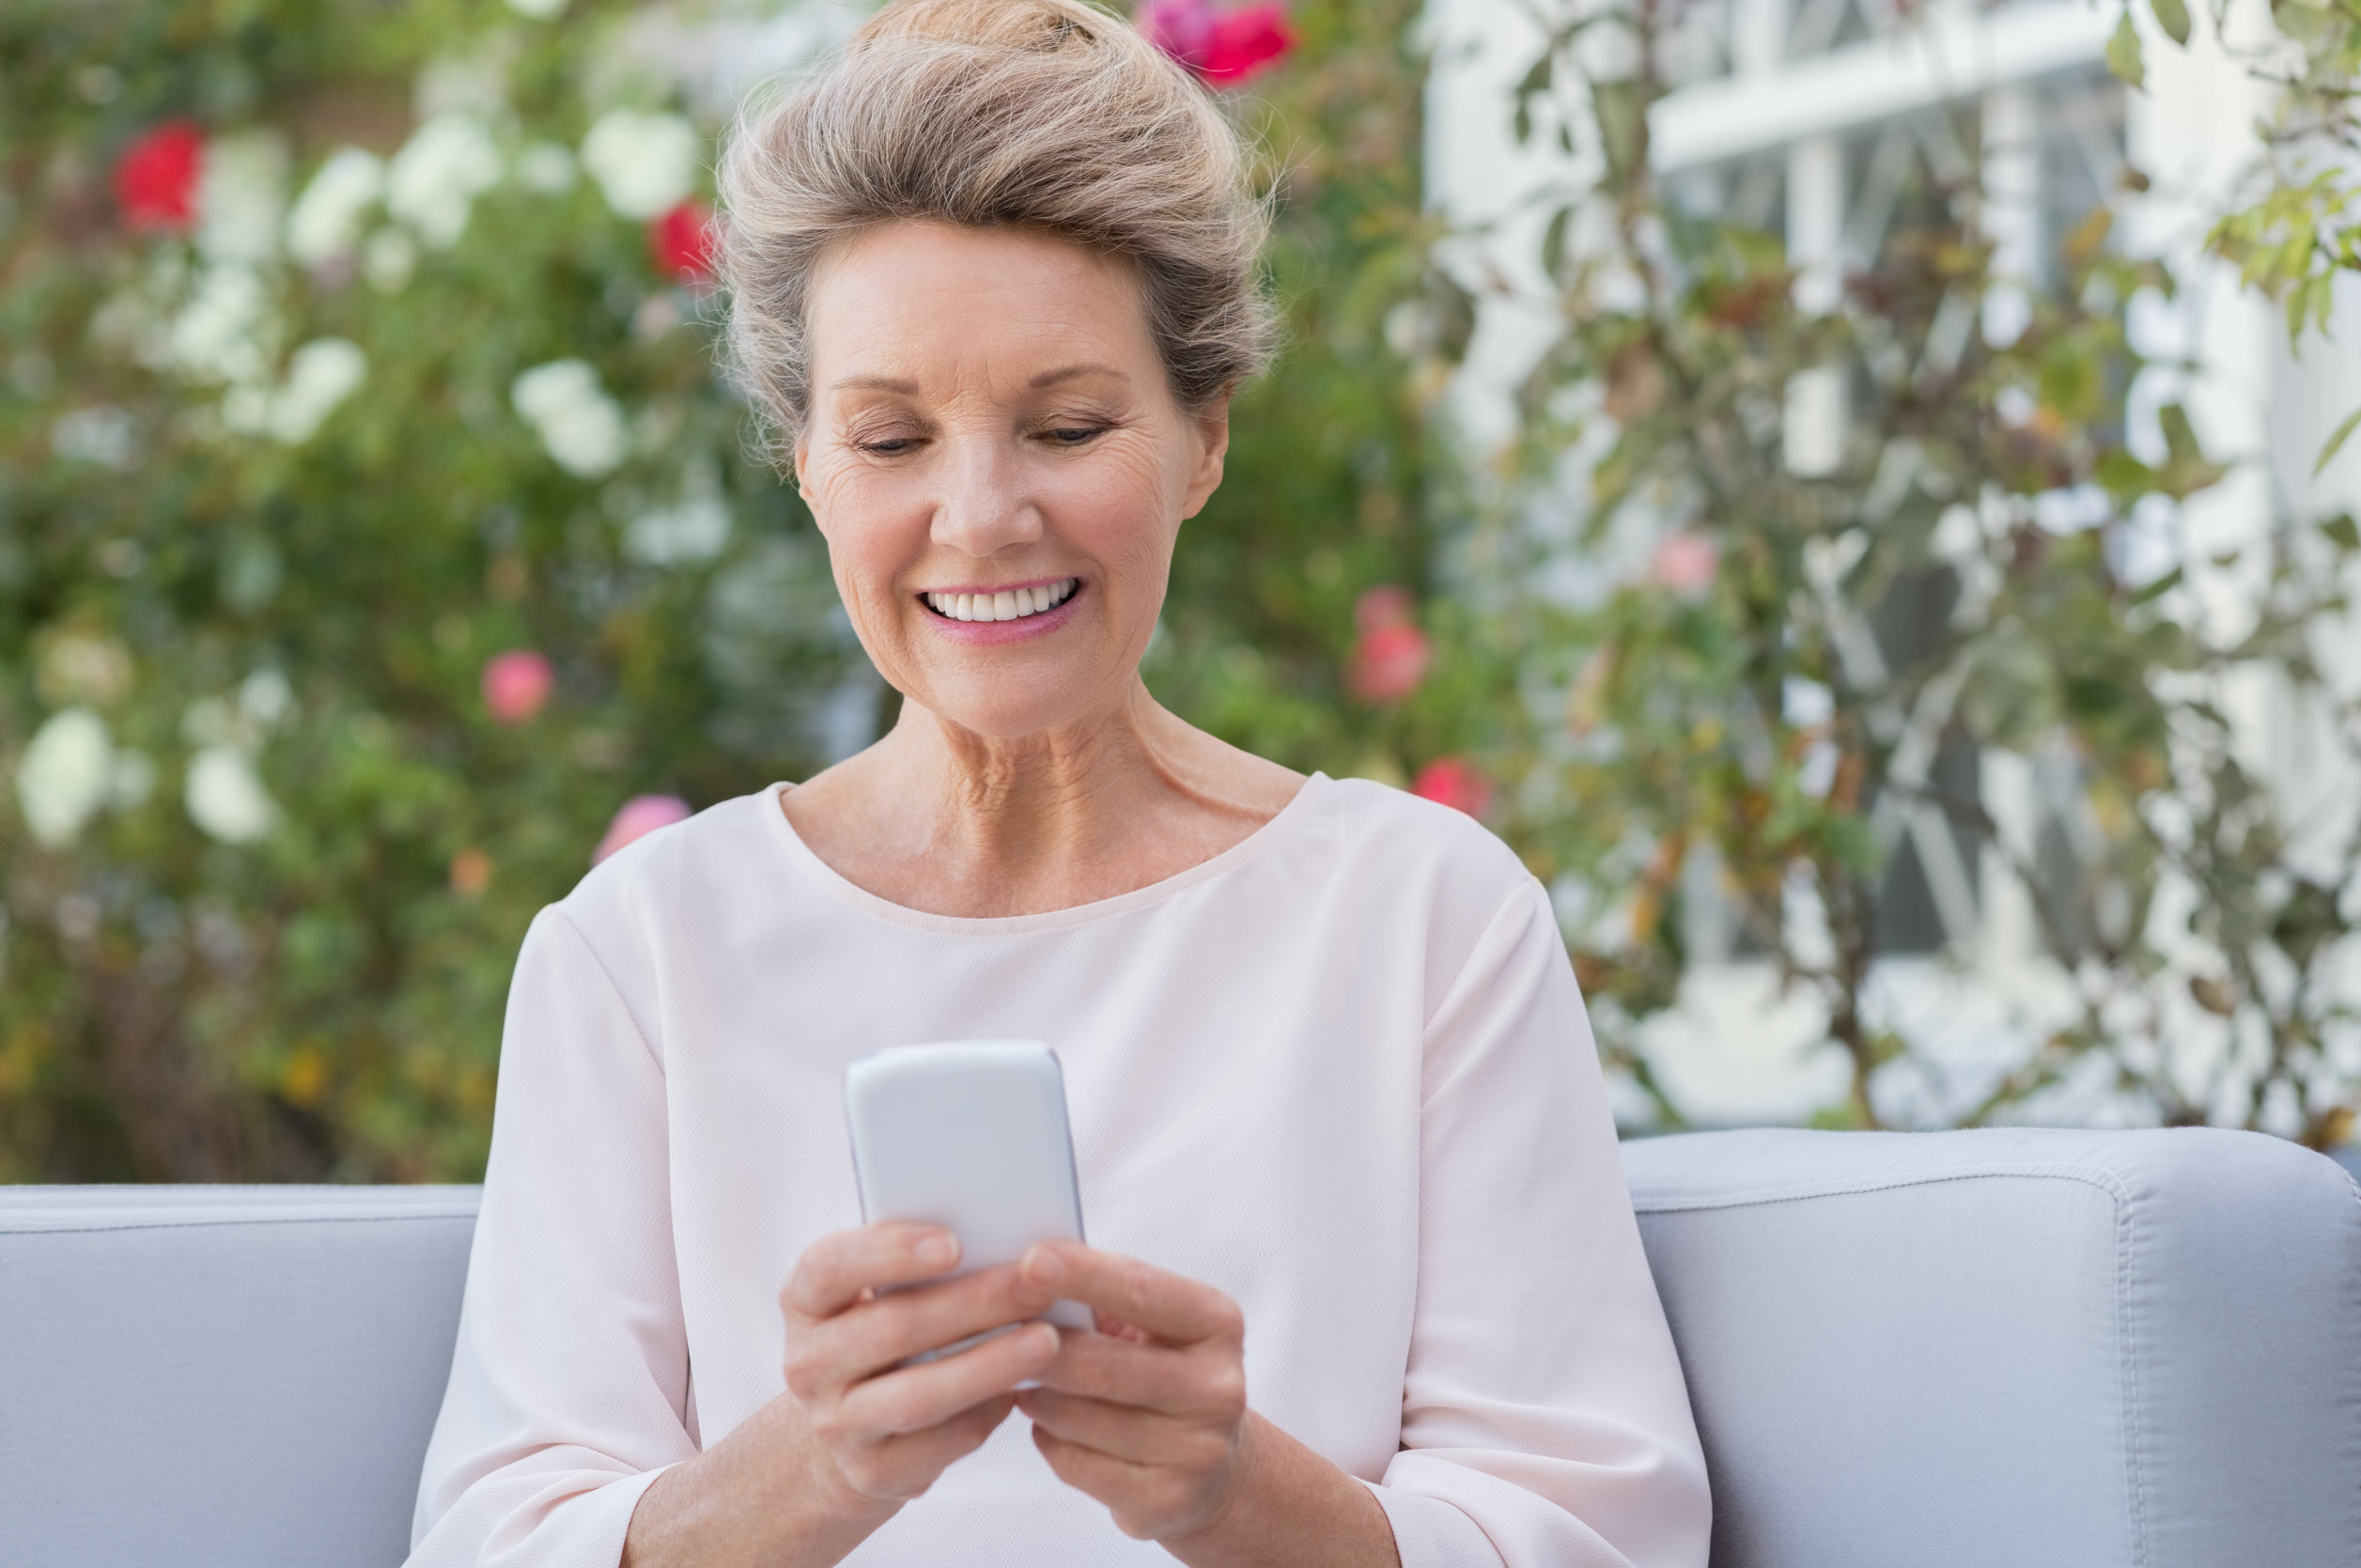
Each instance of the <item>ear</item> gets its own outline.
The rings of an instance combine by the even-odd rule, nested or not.
[[[810,448],[807,424],[805,428],[798,431],[790,450],[790,474],[795,489],[816,524],[820,520],[817,507],[814,504],[814,493],[809,472]]]
[[[1198,438],[1199,452],[1197,465],[1189,480],[1181,515],[1185,519],[1195,517],[1221,483],[1230,438],[1230,405],[1233,389],[1226,388],[1188,418]]]

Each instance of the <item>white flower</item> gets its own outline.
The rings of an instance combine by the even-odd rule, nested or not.
[[[269,315],[267,294],[259,278],[251,266],[229,263],[210,268],[200,278],[190,298],[168,327],[162,358],[173,367],[198,379],[231,381],[253,381],[265,374],[275,326]]]
[[[560,144],[544,141],[531,144],[520,154],[516,165],[516,176],[526,188],[544,194],[560,194],[571,188],[577,177],[577,163],[571,151]]]
[[[206,146],[197,192],[198,249],[214,262],[256,264],[268,260],[275,251],[285,201],[287,157],[285,142],[272,131],[248,131],[210,139]]]
[[[326,418],[362,381],[366,372],[366,357],[359,347],[345,339],[324,338],[302,346],[290,358],[287,381],[277,388],[251,385],[234,388],[222,404],[223,422],[229,429],[247,434],[268,434],[291,446],[309,440]]]
[[[259,781],[246,753],[228,744],[215,744],[199,751],[191,761],[185,783],[184,802],[192,821],[208,835],[225,844],[247,844],[264,837],[277,819],[277,807]]]
[[[382,194],[386,171],[382,160],[362,148],[348,147],[338,150],[321,165],[292,208],[286,225],[288,255],[303,266],[316,267],[352,251],[358,241],[362,214]]]
[[[570,358],[537,366],[520,375],[512,386],[512,400],[519,412],[535,426],[551,458],[568,472],[585,479],[602,476],[618,466],[626,451],[627,427],[620,408],[601,389],[596,370],[582,360]]]
[[[26,824],[37,843],[57,849],[70,845],[104,802],[110,784],[112,748],[103,721],[88,708],[76,706],[56,712],[37,730],[17,768],[18,797]]]
[[[120,408],[102,405],[93,408],[74,410],[59,417],[52,428],[51,444],[59,457],[127,471],[137,464],[132,417]]]
[[[613,209],[623,217],[643,221],[659,216],[683,200],[693,189],[702,144],[691,123],[680,116],[618,109],[610,111],[594,123],[582,144],[582,161]]]
[[[298,444],[309,439],[333,410],[359,386],[366,372],[366,357],[358,346],[340,338],[321,338],[302,346],[291,356],[287,382],[274,400],[269,431],[284,443]]]
[[[543,21],[553,19],[566,8],[568,0],[505,0],[510,8],[520,14],[533,20]]]
[[[455,243],[465,228],[474,197],[496,182],[502,170],[499,156],[488,132],[474,117],[455,112],[439,115],[423,125],[393,158],[387,171],[385,203],[389,211],[412,226],[428,245],[442,249]]]
[[[396,293],[406,286],[414,271],[418,257],[416,243],[399,229],[386,228],[372,236],[363,251],[363,271],[371,287],[382,293]]]
[[[626,526],[624,551],[633,558],[655,566],[704,562],[717,556],[727,543],[733,523],[727,505],[714,495],[687,499],[677,505],[642,514]]]
[[[293,710],[294,697],[291,686],[285,675],[276,669],[263,668],[249,675],[239,690],[238,706],[247,718],[267,728],[274,726]]]

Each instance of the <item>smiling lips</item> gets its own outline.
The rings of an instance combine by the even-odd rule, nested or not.
[[[930,609],[948,619],[974,622],[1009,622],[1046,613],[1068,599],[1079,587],[1079,578],[1067,578],[1050,583],[986,592],[928,592],[920,596]]]

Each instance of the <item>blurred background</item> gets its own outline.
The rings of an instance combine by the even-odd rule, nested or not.
[[[1775,1121],[1839,1126],[2219,1123],[2350,1152],[2361,1096],[2361,628],[2352,615],[2361,374],[2337,342],[2361,246],[2347,209],[2360,19],[2340,1],[2027,0],[1148,0],[1141,24],[1224,99],[1257,147],[1289,349],[1238,401],[1227,485],[1185,534],[1147,679],[1185,717],[1294,768],[1375,778],[1476,815],[1515,846],[1554,894],[1627,1132]],[[806,512],[750,450],[747,411],[717,373],[710,164],[740,97],[832,48],[864,12],[836,0],[652,5],[571,0],[16,0],[0,18],[0,1179],[14,1181],[474,1180],[482,1172],[507,974],[530,916],[631,837],[867,745],[896,709],[848,632]]]

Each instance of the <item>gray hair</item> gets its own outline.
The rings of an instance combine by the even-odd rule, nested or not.
[[[865,23],[837,59],[741,115],[721,163],[720,186],[727,214],[722,272],[731,298],[729,349],[738,379],[777,437],[791,443],[809,413],[810,376],[805,314],[814,273],[835,248],[879,224],[911,220],[1041,231],[1127,263],[1139,277],[1147,321],[1176,402],[1194,412],[1268,364],[1276,328],[1255,268],[1268,218],[1250,191],[1240,140],[1204,88],[1123,20],[1075,0],[897,0]]]

